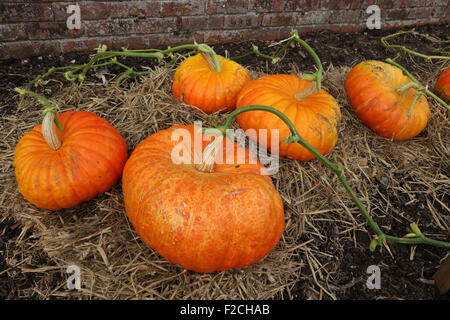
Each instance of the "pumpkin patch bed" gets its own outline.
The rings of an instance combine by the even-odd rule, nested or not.
[[[13,167],[14,149],[21,137],[42,122],[42,106],[34,99],[27,97],[19,108],[17,95],[13,90],[55,65],[63,65],[72,60],[85,61],[88,57],[67,55],[63,58],[31,58],[28,62],[12,61],[0,64],[0,70],[5,76],[0,78],[1,145],[0,168],[1,179],[0,190],[0,297],[14,299],[328,299],[449,299],[449,293],[440,296],[431,280],[447,250],[425,245],[411,246],[389,243],[390,252],[379,247],[372,253],[369,249],[372,231],[334,174],[318,160],[303,162],[281,157],[278,172],[271,176],[274,187],[280,196],[284,207],[284,230],[280,240],[272,251],[260,261],[242,268],[204,273],[190,271],[171,263],[143,242],[127,217],[121,181],[106,192],[73,208],[53,211],[39,209],[24,199],[18,189]],[[448,144],[450,140],[449,112],[429,99],[430,115],[426,128],[412,140],[392,141],[377,135],[356,116],[349,102],[345,88],[345,79],[351,68],[364,60],[392,57],[396,53],[385,49],[378,40],[389,31],[343,34],[323,31],[302,36],[317,52],[324,65],[323,85],[339,104],[341,114],[337,128],[337,142],[325,157],[341,161],[347,179],[378,224],[386,233],[401,236],[406,233],[405,227],[414,222],[419,224],[423,233],[435,239],[450,241],[449,193],[450,152]],[[111,81],[105,84],[93,75],[89,75],[80,88],[55,78],[40,93],[57,102],[62,111],[89,111],[103,118],[119,131],[128,146],[128,156],[148,137],[163,130],[200,121],[207,127],[224,122],[226,114],[201,112],[175,99],[172,90],[172,81],[177,65],[165,69],[146,60],[126,58],[127,63],[151,66],[155,73],[118,85]],[[289,48],[276,65],[252,55],[237,61],[249,70],[252,80],[267,74],[293,74],[315,71],[312,59],[299,48]],[[396,61],[407,67],[425,85],[432,88],[439,75],[450,66],[449,62],[429,61],[407,55]],[[234,56],[246,53],[253,43],[266,53],[273,54],[276,49],[272,42],[248,42],[214,46],[216,54]],[[81,290],[67,289],[67,266],[79,266],[81,273]],[[370,289],[365,285],[368,278],[367,268],[372,265],[379,266],[381,273],[381,289]],[[445,39],[448,25],[418,27],[420,31]],[[406,39],[405,45],[417,45],[414,49],[432,53],[433,45],[426,42],[420,46]],[[115,69],[110,69],[106,76],[109,80],[115,76]],[[239,123],[234,120],[233,127],[238,129]]]

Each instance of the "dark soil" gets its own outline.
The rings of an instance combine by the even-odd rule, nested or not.
[[[391,244],[390,247],[394,255],[394,259],[384,252],[376,251],[372,253],[367,249],[370,240],[368,233],[356,232],[357,245],[349,241],[340,244],[345,250],[337,272],[341,275],[341,288],[338,299],[420,299],[449,300],[450,294],[440,295],[434,285],[430,280],[437,269],[437,261],[442,258],[442,250],[428,246],[416,251],[413,262],[409,259],[412,248],[408,246]],[[380,41],[380,37],[393,33],[393,31],[369,30],[359,33],[336,33],[328,31],[321,31],[300,36],[317,52],[326,70],[331,64],[336,67],[345,65],[350,67],[363,60],[376,59],[381,60],[395,56],[396,51],[384,49]],[[13,89],[24,85],[38,75],[44,73],[53,66],[64,66],[75,60],[77,64],[88,60],[88,55],[68,54],[60,57],[35,57],[25,60],[11,60],[0,62],[0,100],[1,104],[0,113],[4,117],[17,106],[18,98]],[[39,297],[31,289],[36,281],[47,275],[43,273],[2,272],[10,267],[7,263],[7,252],[13,250],[20,228],[16,228],[14,219],[7,218],[0,222],[0,299],[31,299]],[[314,62],[304,50],[288,49],[278,64],[274,65],[263,59],[253,55],[239,60],[240,64],[269,73],[288,73],[295,63],[302,72],[314,72]],[[263,53],[273,55],[279,47],[269,47],[269,42],[255,41],[241,42],[213,46],[217,53],[223,55],[227,54],[231,57],[240,55],[250,51],[253,45],[257,45]],[[435,54],[436,44],[426,40],[403,37],[390,41],[402,44],[426,54]],[[405,206],[401,195],[389,195],[389,190],[385,190],[392,206],[400,207],[406,212],[416,212],[426,206],[425,197],[420,198],[413,206]],[[381,270],[381,290],[369,290],[366,286],[367,275],[366,268],[370,264],[379,266]],[[444,39],[448,37],[449,24],[416,27],[417,31]],[[381,224],[390,226],[391,234],[403,234],[406,221],[384,219]],[[36,265],[47,266],[52,264],[43,252],[42,256],[31,256],[28,262]],[[150,65],[156,62],[142,59],[126,59],[126,64],[135,66]],[[436,230],[430,225],[432,221],[421,221],[424,233],[433,234]],[[64,281],[64,273],[61,278],[45,279],[48,286],[56,286]],[[295,298],[300,299],[308,298],[299,282]],[[323,243],[323,251],[333,254],[338,248],[329,247],[330,243]],[[63,86],[62,82],[51,82],[46,88]],[[422,58],[413,58],[418,66],[424,63]],[[445,200],[447,206],[450,206],[450,200],[448,196]],[[399,63],[406,62],[406,58],[400,58]],[[331,234],[334,226],[329,224]],[[414,75],[416,70],[410,70]]]

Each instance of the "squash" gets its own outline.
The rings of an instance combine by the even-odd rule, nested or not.
[[[198,272],[211,272],[243,267],[257,262],[269,253],[278,243],[284,228],[284,213],[282,201],[269,176],[263,174],[265,169],[259,162],[249,163],[253,155],[246,149],[242,149],[228,139],[222,146],[218,145],[224,136],[217,137],[211,144],[204,140],[212,137],[198,133],[198,127],[189,126],[174,126],[151,135],[137,146],[125,165],[122,181],[125,207],[128,218],[139,236],[145,243],[171,262],[180,265],[186,269]],[[218,162],[220,155],[231,151],[235,159],[227,164]],[[243,163],[238,163],[236,155],[243,151],[245,155]],[[201,155],[203,151],[203,162],[195,163],[195,154]],[[184,162],[176,159],[174,154],[183,153]],[[195,140],[197,132],[200,138]]]
[[[314,83],[293,75],[279,74],[277,75],[267,75],[252,81],[245,86],[238,95],[236,106],[238,108],[249,105],[266,105],[281,111],[292,121],[300,135],[323,155],[331,151],[337,141],[337,125],[341,117],[340,109],[336,100],[329,94],[323,90],[317,91]],[[238,115],[237,118],[240,126],[252,139],[257,140],[260,145],[274,152],[271,130],[279,130],[279,141],[274,142],[279,149],[279,155],[302,161],[312,160],[315,156],[299,144],[289,144],[281,141],[290,135],[290,131],[283,121],[275,115],[262,111],[251,111]],[[267,139],[259,139],[261,130],[267,130]]]
[[[64,208],[71,208],[108,190],[117,182],[120,177],[127,158],[127,145],[119,132],[104,119],[91,112],[79,111],[69,111],[56,115],[64,130],[59,130],[54,123],[55,114],[51,112],[47,113],[42,124],[37,126],[22,137],[15,148],[14,161],[15,173],[19,190],[28,201],[42,209],[57,210]]]
[[[371,129],[381,136],[387,138],[395,140],[404,140],[412,138],[422,132],[427,125],[430,113],[430,109],[426,98],[422,95],[415,103],[411,110],[411,106],[418,92],[417,88],[407,87],[411,80],[397,67],[384,62],[371,60],[360,63],[351,69],[346,78],[345,87],[351,105],[357,116]]]
[[[231,60],[225,58],[219,55],[217,56],[221,67],[221,71],[216,71],[216,67],[209,59],[207,54],[199,53],[188,58],[181,63],[174,74],[172,88],[175,99],[196,107],[209,114],[220,110],[225,111],[231,111],[235,109],[236,97],[239,92],[245,84],[251,80],[249,72],[239,64]]]
[[[440,74],[435,84],[435,93],[447,103],[450,103],[450,68],[448,68]]]

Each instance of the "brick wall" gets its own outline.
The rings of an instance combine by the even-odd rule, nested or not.
[[[159,48],[195,41],[212,44],[255,39],[266,40],[286,38],[292,28],[298,29],[300,34],[325,28],[335,31],[359,31],[367,28],[366,23],[369,14],[365,11],[369,5],[376,4],[381,8],[381,28],[388,28],[450,21],[449,0],[267,0],[198,0],[104,1],[11,0],[6,1],[0,0],[0,59],[17,58],[38,55],[56,55],[69,52],[91,52],[101,43],[117,49],[125,46],[131,48]],[[81,28],[70,30],[67,26],[67,21],[70,14],[66,12],[69,5],[76,5],[80,7]]]

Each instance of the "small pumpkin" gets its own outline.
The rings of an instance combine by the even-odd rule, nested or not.
[[[359,63],[351,69],[346,78],[345,84],[345,88],[352,107],[358,117],[371,129],[381,136],[387,138],[395,140],[404,140],[412,138],[422,132],[427,125],[430,113],[430,109],[426,98],[422,95],[415,103],[410,112],[410,108],[418,92],[416,88],[405,86],[412,81],[397,67],[384,62],[371,60]]]
[[[334,146],[337,141],[337,124],[341,117],[340,109],[336,100],[329,94],[323,90],[317,91],[315,82],[311,82],[293,75],[279,74],[277,75],[266,75],[247,84],[238,95],[236,106],[238,108],[249,105],[264,105],[272,107],[281,111],[292,121],[300,135],[310,144],[322,154],[327,154]],[[280,141],[290,135],[289,129],[279,117],[270,113],[262,111],[252,111],[239,114],[237,118],[240,126],[253,139],[258,140],[260,130],[266,129],[267,133],[267,142],[260,139],[259,144],[269,150],[273,149],[271,129],[279,129],[279,139],[277,143],[279,147],[279,155],[288,157],[302,161],[312,160],[315,156],[299,144],[290,144]],[[250,129],[256,129],[254,133]]]
[[[435,84],[435,93],[447,103],[450,103],[450,68],[448,68],[440,74]]]
[[[128,218],[139,236],[145,243],[171,262],[187,269],[199,272],[211,272],[243,267],[254,263],[266,256],[278,243],[284,228],[284,213],[282,201],[269,176],[261,174],[265,168],[258,162],[250,163],[251,153],[245,148],[245,163],[237,163],[236,156],[243,149],[227,138],[223,146],[217,145],[224,136],[220,136],[209,144],[206,140],[212,137],[198,133],[203,143],[196,144],[194,136],[199,128],[192,125],[187,126],[175,126],[151,135],[137,146],[125,165],[122,180],[125,207]],[[226,154],[233,147],[235,161],[228,164],[214,163],[221,154]],[[183,157],[187,155],[189,160],[178,164],[173,159],[173,150],[183,150]],[[203,152],[205,158],[201,163],[195,164],[192,159]],[[171,138],[180,130],[186,133],[182,138]]]
[[[15,174],[19,189],[23,196],[33,204],[42,209],[57,210],[64,208],[72,208],[84,201],[89,200],[111,188],[121,176],[122,170],[127,158],[127,146],[119,132],[104,119],[91,112],[81,111],[69,111],[56,115],[64,130],[59,130],[54,123],[55,114],[51,111],[46,114],[43,123],[25,134],[19,141],[15,149],[14,160]]]
[[[235,109],[236,97],[239,92],[245,84],[251,80],[249,72],[241,65],[233,61],[217,55],[221,70],[217,72],[217,68],[211,60],[209,55],[204,53],[199,53],[189,57],[180,64],[174,75],[172,88],[174,97],[178,100],[190,105],[195,106],[209,114],[220,110],[231,111]]]

